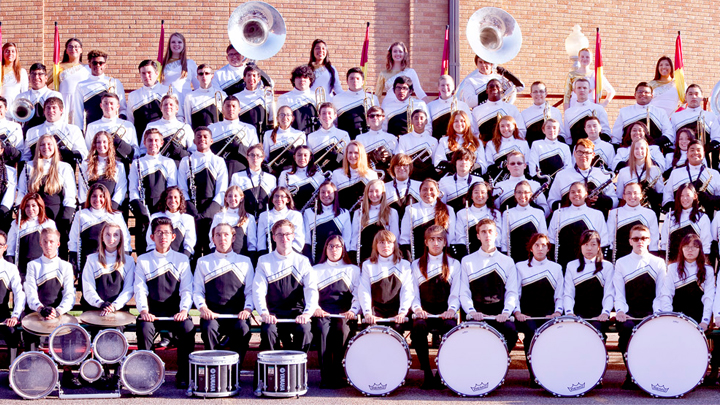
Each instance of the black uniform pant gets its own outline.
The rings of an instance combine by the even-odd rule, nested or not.
[[[498,322],[493,320],[489,320],[485,322],[490,326],[494,328],[505,338],[506,342],[506,346],[509,352],[514,348],[516,343],[518,339],[518,334],[515,323],[509,320],[503,323]]]
[[[130,208],[133,212],[135,220],[135,225],[133,228],[133,234],[135,237],[135,250],[138,256],[147,252],[147,246],[146,235],[149,225],[149,211],[137,199],[130,202]]]
[[[313,318],[312,323],[314,333],[318,333],[319,337],[318,354],[321,372],[321,380],[328,383],[340,379],[344,376],[342,361],[344,357],[344,353],[350,332],[350,328],[346,319],[340,318]]]
[[[528,359],[528,353],[534,336],[537,329],[547,322],[549,319],[545,320],[528,320],[524,322],[515,321],[517,322],[515,324],[518,331],[524,334],[523,342],[523,346],[526,358],[526,361],[530,375],[530,381],[534,381],[534,374],[530,366]]]
[[[239,354],[239,365],[242,369],[242,364],[249,345],[249,342],[251,337],[249,320],[231,319],[215,319],[209,320],[201,319],[200,323],[201,331],[201,336],[206,350],[215,350],[219,342],[222,335],[229,336],[229,341],[228,348],[233,351]]]
[[[198,212],[196,208],[189,209],[193,205],[189,205],[188,213],[191,213],[195,219],[197,240],[195,248],[194,263],[200,257],[211,253],[210,248],[210,229],[215,214],[219,212],[222,208],[219,204],[212,202],[203,212]],[[195,213],[192,213],[192,209],[196,209]]]
[[[0,336],[5,343],[8,349],[18,348],[20,340],[20,332],[17,327],[11,327],[4,325],[0,325]]]
[[[285,323],[271,324],[263,323],[261,329],[261,350],[279,350],[281,342],[283,350],[298,350],[308,353],[312,340],[311,323],[302,324],[294,323]]]
[[[137,318],[137,329],[141,334],[137,340],[139,350],[151,350],[153,346],[156,329],[167,330],[171,331],[179,340],[177,351],[178,380],[184,381],[188,378],[189,372],[189,362],[188,364],[189,354],[194,350],[195,338],[195,328],[191,319],[189,318],[182,322],[166,321],[147,322]]]
[[[428,335],[431,331],[436,330],[443,335],[450,331],[453,327],[457,326],[457,319],[447,319],[433,318],[431,319],[414,319],[412,323],[411,336],[412,343],[415,350],[422,370],[426,373],[432,371],[429,357]]]
[[[625,356],[631,335],[634,328],[639,321],[628,320],[623,322],[616,321],[616,327],[619,335],[618,346],[619,349],[623,355],[623,359],[626,363]]]

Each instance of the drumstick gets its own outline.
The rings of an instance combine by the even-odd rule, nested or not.
[[[328,314],[322,317],[325,318],[330,318],[345,319],[345,316],[340,314]]]
[[[496,320],[496,316],[483,315],[483,321],[486,320]],[[515,317],[513,316],[509,316],[507,320],[513,322],[515,321]]]
[[[392,317],[388,318],[375,318],[375,323],[386,322],[395,322],[395,317]],[[404,322],[408,322],[409,318],[408,317],[404,317]],[[366,323],[365,320],[366,319],[363,319],[363,323]]]
[[[443,317],[440,315],[427,314],[426,317],[430,319],[440,319]],[[449,319],[457,319],[459,318],[459,314],[457,313],[455,313],[454,317]],[[416,315],[417,314],[412,314],[412,319],[418,319]]]

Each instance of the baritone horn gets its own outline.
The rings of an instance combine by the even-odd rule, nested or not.
[[[519,53],[522,43],[522,36],[519,24],[510,14],[500,8],[492,7],[486,7],[476,11],[469,19],[466,34],[469,43],[474,52],[483,60],[497,65],[510,61]]]
[[[22,123],[29,121],[34,117],[35,113],[35,107],[29,99],[23,98],[16,98],[10,106],[9,109],[10,114],[13,120]]]
[[[286,27],[284,19],[278,11],[271,5],[260,1],[249,1],[238,6],[231,15],[228,22],[228,36],[233,47],[242,55],[251,60],[262,60],[270,58],[279,52],[286,40]]]

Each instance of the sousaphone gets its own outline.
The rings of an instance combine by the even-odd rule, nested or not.
[[[249,1],[238,6],[232,13],[228,22],[228,33],[232,46],[241,54],[252,60],[262,60],[270,58],[279,52],[286,40],[286,28],[284,19],[274,7],[264,2],[256,1]]]
[[[492,7],[486,7],[476,11],[469,19],[466,31],[466,35],[469,43],[474,52],[483,60],[498,65],[512,60],[519,53],[522,43],[522,36],[519,24],[510,14],[500,8]]]

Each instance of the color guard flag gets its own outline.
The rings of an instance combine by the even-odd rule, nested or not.
[[[599,32],[599,28],[597,28],[596,33],[595,66],[595,102],[599,103],[602,96],[602,89],[603,65],[601,51],[601,38]]]
[[[674,78],[679,98],[681,103],[685,103],[685,86],[684,69],[684,65],[682,49],[682,43],[680,34],[679,30],[676,41],[675,54],[675,65]]]
[[[162,68],[163,57],[164,51],[164,20],[161,20],[161,30],[158,49],[158,53],[157,60],[160,71]]]
[[[57,22],[55,22],[54,42],[53,71],[53,83],[56,91],[59,91],[59,86],[60,82],[59,78],[60,68],[59,64],[61,59],[60,52],[60,44],[58,28]]]
[[[370,22],[367,22],[365,39],[363,45],[361,56],[360,66],[363,72],[366,82],[367,80],[367,67],[369,47],[369,30]]]
[[[449,25],[446,25],[443,53],[441,67],[441,75],[449,75]]]

